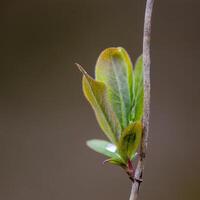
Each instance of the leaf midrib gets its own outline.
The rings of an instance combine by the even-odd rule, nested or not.
[[[123,105],[125,109],[125,107],[126,107],[123,96],[121,90],[121,88],[119,82],[119,78],[117,74],[118,74],[116,71],[115,64],[112,58],[111,61],[113,67],[113,71],[116,78],[117,86],[118,90],[120,95],[119,94],[120,101],[120,105],[122,116],[122,128],[124,128],[127,124],[127,120],[126,111],[127,110],[123,109]],[[129,97],[130,99],[130,96]]]

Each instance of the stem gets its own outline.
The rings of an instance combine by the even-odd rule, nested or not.
[[[135,173],[134,182],[132,185],[131,195],[129,200],[137,200],[138,198],[141,180],[142,180],[144,167],[144,163],[147,147],[148,138],[149,130],[149,125],[150,105],[150,66],[151,62],[150,57],[150,48],[151,28],[151,21],[153,8],[154,0],[147,0],[146,5],[145,15],[144,24],[143,46],[143,68],[144,88],[144,106],[143,127],[143,132],[140,149],[140,154],[137,166]]]

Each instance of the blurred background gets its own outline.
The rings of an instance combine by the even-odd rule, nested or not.
[[[95,62],[100,52],[104,49],[111,46],[121,46],[126,48],[134,62],[142,51],[142,37],[145,0],[17,0],[2,0],[0,10],[0,135],[0,199],[5,200],[101,200],[113,199],[117,200],[128,199],[131,185],[123,171],[119,168],[101,164],[104,157],[88,149],[85,144],[86,139],[105,138],[96,122],[93,112],[83,96],[81,88],[81,75],[75,66],[75,62],[82,64],[89,73],[93,76]],[[155,1],[153,19],[152,42],[152,64],[151,73],[152,87],[151,110],[151,122],[148,154],[140,199],[145,200],[195,200],[200,199],[200,158],[199,154],[200,128],[199,116],[200,110],[200,37],[200,0],[175,0]]]

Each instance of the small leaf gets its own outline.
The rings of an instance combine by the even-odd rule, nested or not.
[[[131,123],[127,128],[125,128],[120,139],[118,147],[119,153],[121,156],[126,162],[130,159],[132,160],[134,157],[141,140],[142,130],[142,123],[140,122],[133,122],[135,123]]]
[[[120,162],[121,159],[118,153],[117,154],[117,149],[116,145],[113,144],[104,140],[95,139],[87,141],[87,143],[86,143],[88,147],[97,152],[109,157],[110,159],[107,160],[108,162],[112,160],[118,162]]]
[[[131,120],[134,121],[141,121],[143,116],[143,108],[144,92],[143,75],[143,61],[142,56],[140,56],[137,61],[135,65],[135,67],[133,75],[133,102],[132,115]]]
[[[121,166],[122,168],[126,168],[126,163],[123,161],[118,159],[110,158],[106,160],[102,163],[106,164],[104,163],[109,163],[115,165]]]
[[[103,82],[107,86],[108,90],[108,100],[112,106],[113,110],[116,114],[120,122],[122,129],[126,127],[128,125],[129,121],[130,112],[131,110],[132,96],[133,91],[132,88],[133,81],[132,80],[132,64],[128,54],[123,48],[119,47],[117,48],[109,48],[103,51],[100,55],[97,62],[95,74],[96,80]]]
[[[119,135],[120,135],[121,129],[119,122],[108,101],[107,100],[107,89],[104,83],[99,81],[94,80],[92,77],[91,78],[79,64],[78,66],[80,70],[83,74],[83,91],[86,98],[88,100],[92,107],[95,112],[96,117],[99,124],[101,128],[112,143],[117,144]]]

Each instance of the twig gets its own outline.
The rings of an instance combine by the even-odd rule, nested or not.
[[[144,167],[144,161],[146,153],[148,139],[149,129],[149,125],[150,105],[150,62],[151,64],[150,57],[150,51],[151,21],[153,8],[154,0],[147,0],[146,5],[145,15],[144,24],[143,46],[143,67],[144,87],[144,108],[143,125],[144,129],[143,130],[143,134],[141,142],[140,153],[140,154],[137,166],[135,173],[134,182],[132,185],[131,195],[129,200],[137,200],[138,198],[140,186],[142,179]]]

